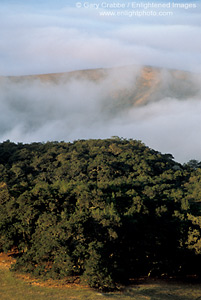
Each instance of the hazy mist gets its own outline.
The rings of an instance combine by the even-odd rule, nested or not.
[[[191,159],[196,159],[201,160],[201,141],[200,137],[201,127],[200,117],[201,111],[201,100],[199,89],[194,97],[183,99],[185,100],[168,97],[164,98],[162,97],[155,102],[150,100],[146,105],[125,107],[121,103],[117,103],[117,95],[124,89],[128,90],[134,87],[139,69],[126,68],[123,72],[121,69],[114,70],[108,73],[105,77],[98,80],[90,80],[86,78],[73,78],[60,80],[58,84],[50,81],[41,81],[38,79],[30,80],[26,79],[15,82],[8,78],[1,79],[1,85],[0,104],[1,108],[0,131],[0,140],[3,141],[9,139],[16,142],[26,142],[54,140],[59,141],[72,141],[78,139],[101,138],[108,138],[112,136],[116,136],[141,140],[150,147],[162,152],[174,154],[175,160],[182,162],[186,162]],[[195,79],[195,87],[201,86],[201,80],[196,75]],[[168,76],[164,74],[165,80],[168,86]]]

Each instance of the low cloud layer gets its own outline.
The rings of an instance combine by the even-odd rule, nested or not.
[[[1,111],[0,128],[0,140],[3,141],[9,139],[16,142],[48,141],[56,140],[72,141],[77,139],[100,138],[108,138],[112,136],[116,136],[141,140],[150,147],[163,153],[172,153],[176,161],[185,162],[191,159],[196,159],[201,160],[201,141],[200,137],[201,127],[200,119],[201,111],[201,101],[200,92],[198,92],[196,97],[183,100],[171,98],[162,98],[156,102],[151,102],[144,106],[115,110],[116,100],[111,95],[115,94],[117,89],[131,88],[135,83],[137,72],[128,72],[124,73],[114,71],[100,82],[92,81],[85,79],[72,79],[64,83],[53,84],[52,82],[42,82],[38,80],[14,82],[7,79],[1,80],[1,88],[2,90],[0,98]]]
[[[197,0],[195,9],[175,9],[172,17],[103,17],[99,15],[100,10],[92,9],[76,8],[76,1],[54,1],[50,0],[34,1],[17,0],[19,1],[6,0],[0,4],[0,75],[15,75],[60,72],[90,68],[105,67],[111,67],[139,63],[143,65],[148,64],[153,66],[168,67],[178,69],[182,69],[199,72],[201,68],[201,53],[200,32],[201,6]]]

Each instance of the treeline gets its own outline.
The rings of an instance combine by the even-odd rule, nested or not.
[[[162,154],[147,147],[139,141],[112,138],[105,140],[80,140],[72,143],[58,142],[23,144],[16,144],[9,141],[0,143],[0,251],[10,251],[15,248],[18,253],[16,263],[12,268],[21,272],[27,272],[47,278],[78,277],[87,282],[90,286],[104,290],[114,289],[118,283],[125,283],[131,278],[141,276],[181,276],[192,275],[201,276],[201,211],[200,207],[201,195],[201,168],[198,162],[192,160],[189,164],[183,165],[175,162],[170,154]]]

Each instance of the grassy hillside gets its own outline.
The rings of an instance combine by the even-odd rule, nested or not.
[[[71,287],[67,286],[59,287],[43,286],[36,282],[28,280],[24,280],[15,275],[6,268],[0,267],[0,300],[7,300],[62,300],[66,299],[71,300],[96,300],[100,299],[105,300],[173,300],[197,300],[201,299],[201,286],[197,284],[169,283],[162,281],[155,282],[151,281],[147,281],[146,283],[138,284],[126,288],[121,292],[115,292],[106,294],[94,291],[86,287],[76,286],[78,287]]]
[[[152,102],[158,101],[167,98],[173,98],[182,100],[195,97],[200,89],[198,82],[195,80],[198,75],[183,71],[168,69],[164,69],[147,66],[142,67],[136,66],[125,66],[125,67],[102,69],[94,69],[84,70],[62,73],[42,74],[36,75],[0,77],[0,85],[13,84],[13,83],[20,86],[18,87],[36,85],[42,83],[49,88],[50,85],[66,85],[76,81],[79,85],[83,82],[93,83],[99,85],[105,92],[103,97],[112,105],[111,109],[117,109],[129,108],[135,106],[142,106]]]

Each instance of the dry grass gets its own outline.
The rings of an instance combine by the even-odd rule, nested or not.
[[[65,281],[55,281],[51,280],[44,282],[31,277],[13,273],[8,270],[13,260],[10,255],[0,254],[0,300],[66,300],[96,300],[100,299],[105,300],[148,300],[201,300],[201,285],[199,284],[186,283],[172,282],[148,280],[144,280],[126,288],[121,292],[110,293],[106,294],[92,290],[87,287],[75,283],[73,284],[66,283]]]

